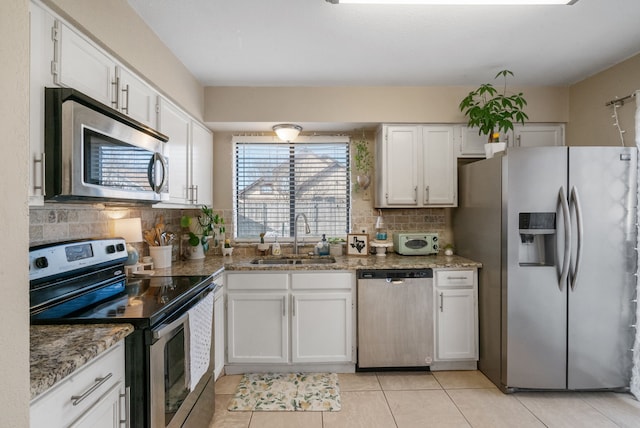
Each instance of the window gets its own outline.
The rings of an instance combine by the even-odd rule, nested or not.
[[[235,164],[234,173],[234,195],[235,235],[237,239],[258,239],[262,232],[266,236],[293,237],[295,217],[302,212],[307,216],[312,236],[344,236],[348,232],[350,216],[349,143],[348,137],[309,137],[300,142],[290,143],[263,141],[272,137],[234,137]],[[301,218],[298,227],[303,227]]]

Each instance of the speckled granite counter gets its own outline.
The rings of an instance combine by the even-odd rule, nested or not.
[[[30,330],[30,366],[31,400],[42,393],[59,381],[69,375],[89,361],[108,349],[133,331],[133,326],[129,324],[94,324],[92,325],[31,325]]]
[[[157,276],[180,275],[217,275],[224,269],[228,271],[279,270],[350,270],[373,269],[404,269],[427,268],[462,268],[469,267],[478,268],[482,267],[481,263],[458,256],[403,256],[395,254],[389,254],[385,257],[371,256],[342,256],[336,257],[336,263],[326,264],[289,265],[259,265],[250,263],[258,256],[208,256],[202,260],[174,262],[170,268],[158,269],[154,271]]]

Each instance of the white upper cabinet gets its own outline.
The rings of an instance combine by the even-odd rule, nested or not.
[[[156,107],[158,96],[158,92],[139,78],[123,67],[118,66],[116,70],[117,109],[132,118],[150,127],[155,129],[157,125],[157,120]]]
[[[509,141],[509,146],[522,147],[558,146],[564,146],[564,124],[532,124],[528,123],[523,125],[514,125],[513,139]]]
[[[74,88],[108,106],[115,107],[117,102],[115,83],[116,64],[113,59],[68,26],[60,21],[56,21],[54,30],[55,48],[55,56],[51,68],[54,78],[54,82],[59,86]]]
[[[211,131],[197,122],[191,121],[191,184],[191,203],[211,206],[213,203],[213,135]]]
[[[378,131],[376,141],[376,163],[377,167],[376,208],[422,207],[452,207],[457,205],[457,166],[454,148],[454,127],[434,125],[383,125]]]
[[[45,127],[44,104],[44,88],[54,85],[51,69],[51,62],[54,56],[54,41],[52,35],[55,20],[53,16],[31,3],[30,9],[30,142],[29,205],[44,205],[44,170],[46,160],[44,154],[44,131]]]
[[[169,137],[167,145],[167,150],[169,166],[169,199],[168,203],[179,204],[190,204],[188,160],[189,156],[190,120],[183,112],[171,103],[161,97],[159,99],[158,130]]]
[[[463,125],[455,127],[455,136],[457,141],[456,148],[458,157],[477,158],[485,158],[485,153],[484,144],[486,144],[488,140],[487,136],[483,134],[479,134],[477,128],[473,128]]]

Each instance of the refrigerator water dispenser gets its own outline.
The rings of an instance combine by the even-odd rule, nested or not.
[[[520,236],[519,255],[519,266],[554,266],[556,263],[556,214],[552,212],[546,212],[544,213],[519,213],[519,232]]]

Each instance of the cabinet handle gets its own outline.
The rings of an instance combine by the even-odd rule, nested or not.
[[[441,292],[440,295],[440,312],[443,312],[443,292]]]
[[[108,380],[112,377],[112,373],[110,373],[105,376],[101,378],[96,378],[94,385],[90,387],[87,391],[78,396],[77,395],[71,396],[73,407],[79,404]]]
[[[429,186],[426,186],[425,191],[425,201],[428,202],[430,198],[430,191]]]
[[[41,153],[41,154],[39,159],[34,159],[34,184],[33,188],[34,192],[38,190],[41,196],[45,196],[44,181],[45,183],[45,152]],[[40,163],[40,184],[36,186],[36,180],[37,176],[36,172],[35,164],[37,164]]]
[[[128,427],[128,422],[130,419],[130,387],[126,387],[124,393],[120,393],[119,396],[121,400],[124,399],[124,406],[121,407],[122,410],[124,407],[124,415],[122,415],[122,411],[120,411],[120,417],[119,424]]]
[[[416,185],[414,188],[414,202],[417,202],[417,198],[418,188]]]
[[[295,296],[292,295],[291,297],[292,315],[293,316],[295,317],[296,315],[296,309],[295,300]]]
[[[119,77],[116,77],[114,81],[112,81],[112,99],[111,103],[113,108],[118,108],[118,97],[120,82]]]
[[[521,145],[521,135],[517,135],[516,138],[517,142],[517,146],[520,147]]]
[[[122,88],[122,92],[126,94],[125,99],[126,104],[122,107],[122,111],[127,114],[129,114],[128,108],[129,104],[129,85],[127,84],[123,90]]]
[[[285,317],[286,317],[286,296],[283,296],[283,311],[282,316]]]
[[[193,186],[194,190],[194,198],[193,203],[196,204],[198,203],[199,195],[198,189],[198,185],[195,185]]]
[[[460,276],[447,276],[447,279],[450,280],[466,280],[467,278],[468,277]]]

